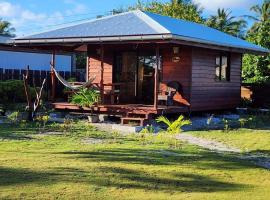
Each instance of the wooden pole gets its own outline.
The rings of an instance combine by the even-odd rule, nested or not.
[[[100,55],[101,53],[100,57],[101,61],[101,73],[100,86],[101,102],[103,105],[104,101],[104,47],[101,43],[101,50]]]
[[[155,80],[154,89],[154,109],[157,109],[158,107],[158,99],[159,83],[159,73],[160,59],[159,50],[159,46],[157,43],[156,50],[156,62],[155,73],[154,82]]]
[[[29,121],[33,121],[33,114],[32,116],[33,111],[32,104],[32,100],[30,91],[29,86],[29,72],[30,68],[28,64],[26,71],[27,72],[23,75],[24,87],[25,92],[27,101],[28,118]]]
[[[53,69],[55,69],[55,49],[52,54],[51,67],[51,88],[52,86],[51,91],[51,98],[52,102],[55,102],[55,98],[56,82],[56,77],[54,72]]]

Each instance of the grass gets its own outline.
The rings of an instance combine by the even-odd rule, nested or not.
[[[224,143],[232,147],[235,147],[240,149],[244,152],[259,153],[264,153],[268,155],[270,155],[270,130],[266,130],[246,129],[239,129],[235,130],[231,130],[227,132],[222,130],[218,131],[198,131],[190,132],[192,135],[207,139],[208,139]]]
[[[185,144],[181,144],[178,149],[171,149],[169,140],[163,143],[159,140],[153,140],[132,136],[122,137],[117,134],[112,135],[105,132],[98,131],[89,126],[70,124],[66,127],[54,127],[66,132],[62,135],[43,135],[37,134],[35,128],[20,128],[1,125],[0,134],[0,199],[125,199],[241,199],[246,200],[267,199],[270,194],[270,175],[269,171],[255,166],[251,163],[234,158],[231,154],[222,155]],[[90,137],[104,139],[102,144],[85,144],[83,140]],[[54,126],[49,128],[53,130]]]

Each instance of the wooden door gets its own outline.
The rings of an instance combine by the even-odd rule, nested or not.
[[[120,100],[119,98],[120,103],[136,103],[136,99],[137,71],[137,53],[135,52],[122,52],[116,56],[116,59],[114,69],[114,83],[122,83],[121,85]]]

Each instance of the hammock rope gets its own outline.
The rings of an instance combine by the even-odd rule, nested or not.
[[[55,74],[55,75],[60,82],[66,87],[72,90],[78,90],[82,88],[86,88],[92,85],[94,84],[92,84],[96,77],[96,76],[91,77],[89,80],[81,85],[73,85],[64,79],[55,69],[55,68],[52,67],[52,69]]]

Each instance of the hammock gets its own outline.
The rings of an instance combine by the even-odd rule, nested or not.
[[[79,90],[79,89],[88,87],[92,85],[92,83],[96,77],[96,76],[93,77],[88,80],[88,81],[81,85],[73,85],[67,81],[53,68],[52,68],[58,80],[66,87],[73,90]]]

